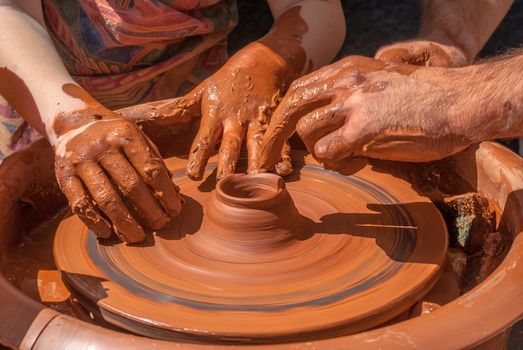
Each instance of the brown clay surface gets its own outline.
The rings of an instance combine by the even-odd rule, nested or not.
[[[195,182],[184,177],[185,160],[172,158],[166,161],[186,199],[182,212],[170,228],[149,237],[143,245],[133,246],[111,241],[97,241],[76,216],[66,219],[57,230],[54,247],[55,260],[67,285],[85,307],[99,310],[106,320],[136,333],[163,339],[222,342],[275,342],[322,338],[355,332],[378,325],[407,310],[432,287],[438,278],[447,251],[447,234],[443,218],[429,200],[420,196],[404,181],[387,174],[374,172],[369,165],[349,177],[326,171],[307,158],[307,165],[296,164],[300,172],[285,183],[275,175],[236,175],[223,179],[215,189],[214,163],[209,164],[203,181]]]

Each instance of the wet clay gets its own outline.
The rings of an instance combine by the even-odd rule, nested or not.
[[[417,317],[349,336],[297,343],[291,346],[297,349],[333,349],[337,348],[372,349],[379,347],[389,349],[400,349],[410,346],[427,349],[437,347],[442,339],[451,339],[454,348],[469,348],[480,345],[490,346],[497,334],[506,334],[512,324],[521,318],[521,306],[518,302],[521,282],[521,234],[521,208],[523,203],[521,193],[521,158],[499,145],[488,142],[462,153],[433,164],[446,176],[435,176],[434,183],[446,186],[446,177],[453,179],[452,188],[443,192],[458,194],[475,190],[485,196],[497,209],[499,224],[505,234],[515,238],[508,254],[497,269],[477,287],[425,317]],[[50,350],[57,347],[74,348],[86,344],[102,349],[129,348],[143,348],[168,349],[181,347],[194,350],[208,348],[206,344],[175,343],[133,335],[90,324],[63,314],[57,313],[32,300],[6,280],[7,273],[3,269],[0,279],[4,298],[0,298],[0,312],[7,321],[0,326],[0,343],[18,349],[22,341],[26,348]],[[9,203],[0,207],[2,220],[0,242],[12,241],[12,237],[20,237],[28,220],[56,211],[55,207],[50,208],[49,190],[52,178],[52,153],[48,147],[39,147],[46,152],[28,154],[26,150],[5,160],[0,168],[2,184],[0,194],[3,203]],[[25,198],[24,203],[41,203],[31,215],[19,215],[20,198]],[[6,263],[5,258],[13,252],[12,245],[6,247],[0,243],[2,265]],[[276,345],[258,346],[264,349],[288,349],[290,344]],[[396,163],[394,168],[382,166],[379,171],[401,170]],[[35,239],[34,252],[41,252],[41,242]],[[210,190],[213,182],[204,182],[201,190]],[[408,165],[424,166],[420,164],[402,164],[401,168],[410,173]],[[231,346],[214,345],[218,349],[227,349]],[[46,161],[44,166],[39,163],[34,164],[37,159]],[[423,177],[426,172],[419,171],[415,173]],[[27,245],[22,252],[28,257]],[[35,197],[30,193],[47,194]],[[492,348],[501,348],[502,341]],[[248,346],[236,346],[244,350]],[[48,168],[43,175],[40,170]]]
[[[243,142],[245,139],[248,152],[248,173],[257,173],[262,138],[272,114],[291,82],[303,73],[306,63],[306,55],[301,43],[302,38],[308,29],[307,24],[300,15],[300,5],[289,9],[278,18],[269,33],[259,40],[250,44],[232,56],[228,62],[214,74],[198,86],[189,94],[179,99],[177,104],[183,106],[186,115],[201,115],[200,129],[192,144],[187,165],[187,175],[193,179],[198,180],[202,178],[207,161],[220,141],[218,166],[216,177],[220,179],[235,172]],[[290,149],[287,145],[284,149],[280,148],[275,164],[279,162],[275,169],[278,174],[284,176],[289,174],[292,170],[289,154]]]
[[[142,241],[145,237],[145,228],[157,229],[165,225],[169,220],[180,212],[181,204],[178,188],[172,182],[166,167],[156,148],[136,125],[100,105],[81,88],[72,84],[65,84],[62,89],[67,94],[84,102],[86,108],[57,115],[53,124],[57,137],[55,148],[56,159],[55,163],[56,175],[60,187],[68,199],[71,209],[100,237],[108,238],[114,231],[124,242],[133,243]]]
[[[56,233],[54,245],[55,261],[71,291],[86,308],[100,312],[107,321],[136,333],[162,339],[228,343],[232,342],[261,343],[316,339],[357,332],[380,324],[407,310],[435,284],[446,256],[447,234],[443,219],[433,204],[413,191],[408,183],[389,175],[377,173],[367,166],[349,178],[323,169],[309,157],[298,174],[287,182],[274,174],[232,175],[213,185],[215,163],[208,165],[204,181],[196,182],[184,177],[184,159],[170,158],[167,163],[184,194],[185,205],[172,226],[147,237],[143,244],[130,246],[109,240],[98,241],[75,216],[63,221]]]
[[[410,43],[408,42],[383,48],[376,54],[375,58],[387,62],[408,64],[420,66],[429,66],[446,67],[457,66],[457,64],[452,61],[449,55],[441,46],[431,42],[415,42]]]

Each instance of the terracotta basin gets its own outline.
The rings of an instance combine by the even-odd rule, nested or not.
[[[475,190],[488,198],[500,211],[500,225],[514,237],[512,247],[501,265],[483,282],[467,293],[432,313],[380,328],[339,338],[292,344],[294,349],[322,349],[345,348],[349,349],[446,348],[496,348],[502,344],[507,330],[523,316],[523,237],[520,233],[523,229],[523,159],[498,144],[486,142],[434,164],[448,169],[450,176],[463,187],[463,192]],[[204,349],[209,345],[166,342],[127,334],[99,327],[51,310],[25,295],[0,274],[0,343],[8,347],[26,349],[183,349]],[[7,159],[0,166],[0,265],[5,257],[5,253],[17,237],[57,211],[65,202],[55,184],[52,166],[52,152],[43,140],[23,152]],[[290,344],[259,345],[255,348],[289,348]],[[215,349],[237,348],[250,346],[217,345]]]

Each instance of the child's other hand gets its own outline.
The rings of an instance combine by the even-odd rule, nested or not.
[[[204,81],[188,95],[183,97],[186,105],[192,110],[197,109],[201,119],[199,131],[192,145],[187,166],[187,175],[193,179],[201,179],[210,155],[221,138],[217,178],[221,178],[229,174],[234,173],[242,145],[245,138],[248,152],[248,172],[257,172],[257,163],[263,134],[273,112],[285,91],[287,78],[282,60],[263,44],[253,43],[236,53],[220,70]],[[276,171],[281,175],[286,175],[292,171],[289,154],[291,149],[287,145],[282,152],[282,161],[276,167]]]

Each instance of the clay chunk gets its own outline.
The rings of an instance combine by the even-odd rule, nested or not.
[[[488,200],[482,196],[476,193],[466,193],[468,194],[459,195],[445,198],[441,201],[437,202],[436,204],[442,212],[448,227],[450,246],[461,249],[468,254],[473,254],[481,251],[488,234],[496,231],[495,226],[496,224],[495,213],[489,206]]]
[[[508,251],[508,248],[510,248],[511,242],[508,236],[503,234],[499,232],[494,232],[489,234],[484,244],[483,252],[481,258],[481,265],[480,274],[482,278],[484,278],[492,273],[499,265],[505,256]]]
[[[484,280],[498,267],[510,248],[511,242],[509,237],[499,232],[493,232],[488,234],[483,245],[483,250],[479,253],[470,255],[467,260],[467,271],[464,283],[464,290],[467,291],[471,289],[476,285],[480,283]]]
[[[455,248],[449,248],[448,253],[448,265],[451,270],[457,275],[459,280],[463,280],[467,270],[467,256],[461,249]]]

